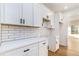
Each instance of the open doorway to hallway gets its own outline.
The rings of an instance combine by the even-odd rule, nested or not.
[[[53,52],[49,51],[48,55],[51,56],[79,56],[79,20],[73,20],[69,22],[68,29],[68,31],[67,38],[68,36],[67,40],[68,44],[69,45],[65,46],[60,45],[58,50],[55,52]],[[60,37],[63,37],[61,36],[62,32],[62,24],[59,24],[60,35],[59,33]],[[60,38],[61,40],[63,39],[61,38]]]
[[[68,49],[72,51],[73,51],[73,55],[79,55],[79,20],[77,19],[73,19],[75,20],[71,20],[69,23],[68,30]]]

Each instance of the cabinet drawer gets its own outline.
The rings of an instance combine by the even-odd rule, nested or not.
[[[23,47],[17,49],[11,50],[1,54],[1,55],[6,56],[37,56],[38,54],[38,44],[34,44],[32,45],[31,45]]]

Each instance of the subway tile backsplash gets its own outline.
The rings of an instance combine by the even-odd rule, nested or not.
[[[22,39],[26,39],[32,37],[30,38],[34,37],[38,37],[38,32],[37,34],[38,30],[30,27],[26,27],[18,26],[4,25],[2,25],[1,30],[2,28],[1,32],[2,32],[1,36],[2,34],[1,38],[4,43],[4,41],[17,40]]]
[[[49,31],[47,29],[41,28],[43,29],[39,28],[27,27],[18,26],[8,25],[1,25],[0,28],[0,37],[2,42],[14,40],[17,40],[24,39],[37,37],[48,36],[49,35]]]

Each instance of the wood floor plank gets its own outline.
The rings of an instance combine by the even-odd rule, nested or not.
[[[67,47],[61,46],[60,45],[60,49],[58,51],[54,52],[49,51],[48,54],[48,56],[66,56],[67,54]]]

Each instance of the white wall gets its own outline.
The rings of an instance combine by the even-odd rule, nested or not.
[[[61,35],[60,44],[66,46],[67,46],[68,42],[67,38],[68,40],[68,28],[69,22],[73,20],[78,19],[76,16],[79,16],[79,9],[73,9],[75,10],[71,10],[67,12],[65,12],[63,13],[64,17],[63,22]]]
[[[60,45],[68,46],[67,45],[67,39],[68,27],[67,29],[68,23],[67,18],[64,18],[61,31],[61,34],[60,39],[61,37],[60,41]]]

